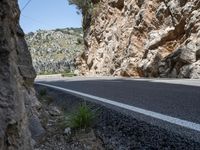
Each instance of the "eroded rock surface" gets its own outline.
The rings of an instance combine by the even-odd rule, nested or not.
[[[31,141],[31,135],[29,131],[28,118],[31,118],[36,111],[38,104],[37,98],[35,96],[35,92],[32,86],[34,81],[35,76],[35,72],[32,65],[31,57],[24,39],[24,34],[22,30],[19,25],[19,14],[20,14],[17,2],[17,0],[1,0],[0,3],[0,150],[32,150]]]
[[[90,26],[84,29],[85,33],[85,41],[86,51],[75,61],[80,74],[89,75],[111,75],[132,76],[149,77],[200,78],[200,66],[199,62],[200,58],[200,1],[198,0],[102,0],[95,4],[91,17]]]

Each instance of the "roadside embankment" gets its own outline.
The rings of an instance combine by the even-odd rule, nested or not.
[[[36,85],[35,88],[37,92],[38,92],[44,89],[47,91],[47,95],[51,100],[51,104],[48,106],[55,106],[59,109],[69,113],[82,103],[84,103],[95,112],[95,119],[89,131],[93,131],[85,135],[93,135],[93,143],[83,149],[91,149],[91,145],[95,145],[94,142],[100,147],[98,148],[107,149],[120,150],[143,149],[163,149],[167,150],[176,149],[200,149],[200,143],[191,140],[174,133],[168,131],[164,129],[149,124],[143,121],[138,120],[128,115],[111,108],[94,103],[89,102],[82,99],[66,93],[61,91],[56,90],[51,88],[47,88],[43,86]],[[51,138],[44,140],[43,147],[50,148],[58,140],[50,139],[55,137],[53,135]],[[67,138],[63,138],[63,142],[59,142],[61,147],[63,143],[65,144],[64,148],[69,148],[70,143],[74,147],[77,143],[73,145],[74,140],[64,140]],[[60,136],[63,136],[62,132],[55,133],[58,137],[54,139],[59,139]],[[79,143],[84,140],[78,139]],[[75,148],[80,148],[79,146]]]

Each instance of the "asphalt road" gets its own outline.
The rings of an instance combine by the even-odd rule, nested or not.
[[[62,79],[56,80],[46,80],[36,81],[39,83],[43,83],[76,91],[107,99],[125,104],[146,110],[151,111],[184,120],[192,122],[200,125],[200,80],[176,80],[164,79],[160,80],[150,79],[139,79],[117,78],[72,78],[63,80]]]

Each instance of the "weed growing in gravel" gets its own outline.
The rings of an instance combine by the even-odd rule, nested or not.
[[[95,117],[94,113],[86,104],[82,104],[77,110],[74,114],[73,112],[72,114],[69,118],[69,125],[71,128],[80,129],[85,129],[91,126],[93,121]]]

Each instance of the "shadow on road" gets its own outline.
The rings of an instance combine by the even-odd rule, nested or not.
[[[146,80],[138,80],[116,79],[109,80],[90,80],[68,81],[64,80],[56,81],[45,81],[41,82],[44,83],[61,87],[81,92],[108,99],[137,107],[144,109],[149,110],[174,117],[198,123],[200,123],[200,87],[196,86],[175,84],[163,83],[157,82],[153,82]]]

